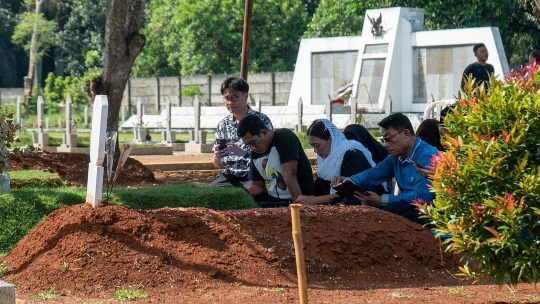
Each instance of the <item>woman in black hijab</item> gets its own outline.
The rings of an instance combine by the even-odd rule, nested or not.
[[[359,142],[371,152],[373,161],[377,164],[383,160],[389,153],[387,149],[372,136],[366,128],[361,125],[355,124],[351,124],[346,127],[343,132],[346,138],[351,140],[355,140]]]
[[[436,148],[440,151],[444,151],[445,150],[441,143],[441,138],[439,128],[440,122],[435,119],[425,119],[420,125],[416,131],[416,136],[420,138],[420,139]]]

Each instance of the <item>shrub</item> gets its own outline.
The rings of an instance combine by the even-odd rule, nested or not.
[[[191,86],[182,90],[182,95],[185,96],[193,97],[197,96],[201,96],[202,94],[199,86]]]
[[[90,80],[100,75],[100,69],[89,69],[82,77],[56,76],[50,72],[45,80],[44,94],[45,102],[45,109],[48,114],[55,114],[59,112],[58,103],[65,103],[68,93],[71,97],[74,105],[87,105],[89,102],[86,94],[84,90],[84,85]]]
[[[4,106],[0,106],[0,173],[2,173],[9,168],[9,156],[12,154],[23,153],[27,153],[31,150],[28,146],[12,149],[10,149],[12,144],[16,142],[20,141],[18,135],[21,128],[20,124],[15,123],[13,116],[13,111],[9,108]]]
[[[420,212],[427,215],[439,234],[451,233],[452,237],[446,240],[449,250],[465,254],[469,261],[478,261],[474,270],[465,263],[460,275],[479,279],[489,275],[500,285],[509,283],[515,285],[519,282],[539,282],[540,260],[540,159],[540,78],[537,67],[531,68],[527,67],[520,73],[514,73],[503,81],[492,80],[488,92],[482,87],[475,90],[470,83],[467,90],[459,100],[456,109],[446,117],[445,126],[450,132],[445,140],[449,149],[439,156],[433,181],[433,187],[436,197],[433,206],[420,206]]]

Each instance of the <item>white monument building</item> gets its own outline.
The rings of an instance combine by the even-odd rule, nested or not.
[[[304,108],[311,106],[324,105],[327,99],[340,87],[345,83],[352,82],[352,99],[356,99],[357,107],[373,113],[386,112],[422,113],[428,103],[437,100],[455,99],[459,90],[463,71],[468,64],[476,61],[473,51],[473,44],[484,43],[489,53],[488,63],[493,64],[497,78],[509,74],[509,68],[498,28],[489,27],[445,30],[423,31],[424,17],[423,9],[399,7],[367,10],[361,36],[303,39],[300,46],[289,101],[289,107],[295,107],[299,97],[304,101]],[[341,121],[335,121],[342,128]]]

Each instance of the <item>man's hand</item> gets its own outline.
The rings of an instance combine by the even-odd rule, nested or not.
[[[365,195],[360,192],[355,192],[355,198],[361,201],[362,203],[363,204],[379,208],[383,207],[382,206],[382,197],[376,194],[376,193],[372,191],[367,191],[372,195]]]
[[[335,186],[335,185],[340,183],[347,178],[344,176],[335,176],[337,177],[333,177],[330,185],[331,187]]]
[[[237,155],[241,156],[245,155],[246,151],[241,148],[237,145],[233,143],[228,142],[225,148],[220,150],[219,148],[219,144],[215,144],[213,148],[214,152],[214,156],[213,161],[214,165],[218,168],[225,168],[225,164],[223,162],[223,157],[233,155]]]
[[[297,168],[298,160],[292,159],[282,164],[282,173],[289,191],[293,199],[299,198],[298,196],[302,195],[301,190],[297,178]]]
[[[247,152],[234,143],[231,143],[229,142],[224,150],[229,154],[227,155],[233,155],[244,156],[246,153]]]
[[[436,172],[435,167],[433,166],[429,166],[429,165],[424,168],[415,163],[414,162],[415,169],[423,176],[428,179],[432,177]]]
[[[214,152],[213,163],[216,168],[225,168],[225,165],[223,161],[223,157],[226,155],[224,151],[224,148],[223,150],[219,150],[219,144],[214,144],[213,150]]]

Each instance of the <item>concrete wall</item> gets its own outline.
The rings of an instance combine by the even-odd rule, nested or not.
[[[18,96],[22,96],[24,92],[24,88],[0,88],[0,105],[15,105]]]
[[[193,98],[188,96],[183,96],[181,91],[192,86],[198,86],[202,94],[199,98],[202,105],[209,106],[218,106],[222,105],[220,87],[223,80],[232,75],[194,75],[192,76],[164,77],[140,78],[130,78],[126,87],[122,104],[127,106],[131,110],[125,115],[136,114],[136,106],[138,98],[141,98],[146,113],[151,114],[156,114],[162,110],[166,102],[166,98],[170,98],[173,106],[193,106]],[[286,105],[288,101],[294,72],[276,72],[274,73],[262,73],[250,74],[248,77],[248,82],[250,86],[250,98],[254,104],[259,99],[262,105]]]

